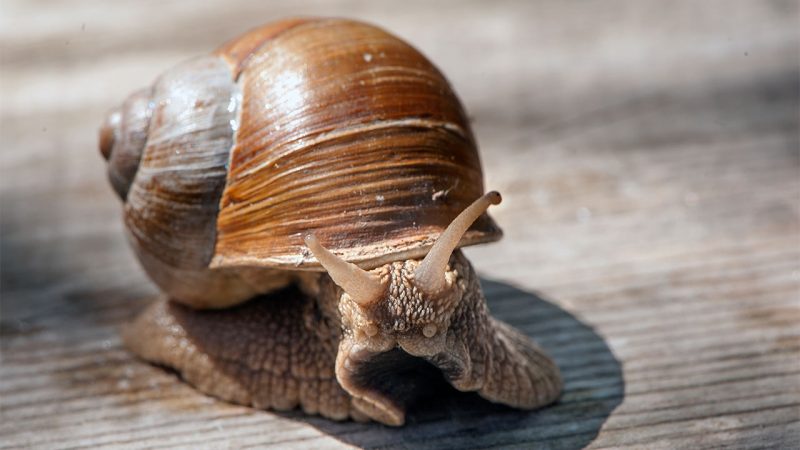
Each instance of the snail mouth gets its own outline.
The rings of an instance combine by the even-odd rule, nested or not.
[[[397,347],[381,352],[374,352],[358,346],[342,342],[336,363],[336,376],[342,387],[354,398],[353,406],[372,419],[387,425],[400,426],[404,424],[406,411],[414,406],[421,400],[442,389],[447,384],[439,369],[424,359],[413,356]]]

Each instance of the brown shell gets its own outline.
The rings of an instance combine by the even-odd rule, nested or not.
[[[344,258],[368,267],[404,258],[424,256],[435,239],[457,214],[483,193],[481,165],[466,115],[446,79],[425,57],[403,41],[375,27],[347,20],[297,20],[283,22],[254,30],[217,50],[237,72],[243,100],[217,223],[217,237],[212,266],[316,267],[301,238],[312,230],[326,246]],[[499,239],[501,230],[485,215],[465,235],[462,246]]]
[[[303,235],[313,231],[324,245],[347,260],[369,267],[401,259],[424,256],[440,232],[483,191],[481,166],[472,133],[461,105],[443,75],[415,49],[378,28],[352,21],[331,19],[291,19],[255,29],[226,44],[212,54],[192,59],[169,70],[149,88],[133,95],[120,111],[112,113],[101,131],[101,152],[109,161],[109,177],[125,202],[125,220],[133,246],[149,274],[166,292],[195,304],[214,302],[223,290],[235,289],[241,298],[285,282],[285,277],[271,268],[322,270],[303,244]],[[499,240],[501,232],[486,214],[466,233],[461,245]],[[241,267],[251,268],[245,278]]]

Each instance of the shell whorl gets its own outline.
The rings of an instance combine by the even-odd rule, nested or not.
[[[100,130],[99,148],[101,153],[108,162],[108,177],[116,193],[124,200],[126,199],[139,165],[147,139],[149,124],[153,108],[151,100],[151,88],[146,88],[135,92],[127,98],[121,106],[109,112]]]
[[[147,140],[139,166],[125,203],[125,221],[130,241],[151,279],[173,298],[196,307],[224,307],[247,299],[259,293],[284,285],[287,281],[285,274],[263,269],[260,276],[241,270],[213,270],[208,267],[214,251],[219,200],[226,182],[228,161],[233,142],[238,112],[239,92],[227,63],[217,56],[209,55],[189,60],[164,73],[154,84],[152,91],[152,110]]]

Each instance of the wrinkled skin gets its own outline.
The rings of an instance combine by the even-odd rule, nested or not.
[[[419,262],[411,259],[373,269],[387,288],[382,299],[366,306],[357,304],[324,274],[299,275],[297,288],[258,298],[238,307],[217,311],[198,311],[170,302],[161,301],[148,308],[125,332],[125,344],[144,359],[176,369],[186,380],[204,392],[229,401],[259,408],[285,410],[300,406],[305,412],[335,419],[373,420],[395,426],[404,424],[406,409],[417,396],[426,394],[435,377],[443,378],[459,391],[475,391],[488,400],[523,409],[533,409],[555,401],[561,391],[561,380],[557,367],[530,339],[511,327],[489,316],[477,276],[459,250],[451,255],[444,291],[427,296],[414,286],[414,272]]]

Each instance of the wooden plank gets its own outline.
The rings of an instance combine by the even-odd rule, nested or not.
[[[55,4],[38,1],[4,2],[0,30],[3,74],[0,78],[1,199],[0,238],[0,448],[221,448],[462,447],[623,448],[799,447],[800,443],[800,98],[800,14],[796,1],[676,1],[667,8],[655,1],[559,2],[444,2],[435,8],[416,0],[400,4],[341,0],[322,4],[305,0],[284,5],[232,1],[217,5],[84,0]],[[492,213],[507,235],[502,242],[466,251],[483,277],[492,312],[537,339],[559,362],[567,386],[559,404],[531,414],[485,403],[475,396],[447,393],[421,406],[402,429],[253,410],[216,401],[195,392],[170,373],[137,361],[121,347],[117,330],[158,293],[139,269],[123,237],[119,203],[107,184],[94,139],[104,111],[178,61],[205,52],[247,28],[275,18],[299,14],[349,16],[378,23],[422,49],[447,75],[473,118],[489,187],[503,192],[505,202]]]

